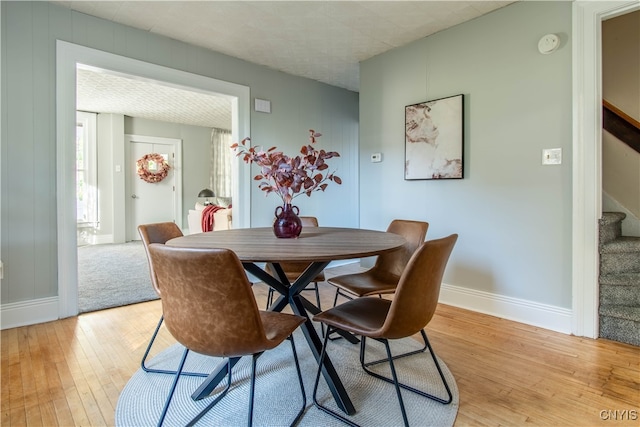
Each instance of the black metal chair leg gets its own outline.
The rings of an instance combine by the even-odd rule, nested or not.
[[[444,399],[425,392],[414,388],[402,383],[398,383],[400,387],[407,390],[443,404],[449,404],[452,400],[452,393],[438,362],[434,352],[429,342],[425,332],[422,329],[421,333],[429,351],[432,359],[440,376],[442,382],[447,392],[448,398]],[[367,364],[364,362],[365,358],[365,340],[363,336],[361,343],[361,356],[360,354],[361,365],[364,371],[370,375],[393,384],[393,380],[371,371],[367,368]]]
[[[389,345],[388,340],[384,339],[386,340],[382,340],[385,346],[393,380],[394,385],[398,399],[405,427],[409,427],[405,406],[403,401],[395,367],[393,361]]]
[[[172,397],[174,393],[182,370],[186,361],[187,356],[189,352],[189,349],[184,349],[183,355],[179,364],[178,370],[176,371],[175,378],[164,406],[163,411],[157,425],[159,427],[161,427],[164,420],[170,404]]]
[[[231,357],[227,361],[227,384],[223,390],[217,395],[215,399],[188,423],[186,427],[192,427],[226,395],[229,390],[231,386],[232,378],[232,372]]]
[[[424,352],[428,347],[424,330],[421,331],[423,338],[424,346],[421,348],[417,350],[411,351],[401,354],[394,356],[393,357],[394,360],[404,357]],[[387,358],[383,358],[381,359],[365,363],[365,366],[369,367],[370,366],[384,362],[386,362],[389,360]]]
[[[155,369],[147,367],[145,363],[154,342],[160,329],[165,317],[161,316],[156,328],[148,345],[141,361],[141,367],[145,372],[149,373],[153,373],[168,374],[175,375],[177,371]],[[181,375],[190,376],[202,377],[206,377],[209,375],[205,373],[187,372],[182,372]]]
[[[268,310],[270,306],[271,306],[273,302],[273,298],[274,292],[273,288],[269,287],[268,292],[267,298],[266,309]]]
[[[317,399],[317,391],[320,377],[326,354],[327,345],[329,340],[329,335],[336,329],[327,326],[327,330],[323,342],[320,358],[318,362],[318,368],[314,384],[313,393],[313,401],[315,406],[322,411],[336,418],[353,427],[359,427],[357,424],[339,414],[338,413],[319,403]]]
[[[250,382],[250,394],[249,399],[248,420],[248,424],[247,422],[248,427],[252,427],[253,419],[253,408],[255,391],[256,371],[256,364],[258,357],[263,353],[257,353],[252,355],[251,377]]]
[[[292,427],[297,424],[301,418],[304,412],[306,405],[306,394],[304,388],[299,361],[296,350],[294,341],[293,336],[290,336],[289,339],[292,347],[292,351],[293,355],[299,382],[302,398],[302,405],[299,411],[291,424]]]
[[[321,308],[321,303],[319,291],[319,284],[318,282],[314,282],[315,285],[313,289],[314,289],[315,293],[317,306],[319,310],[323,310]]]
[[[295,347],[294,341],[292,335],[288,338],[291,343],[294,360],[300,388],[302,396],[302,405],[291,424],[292,427],[297,424],[303,415],[306,405],[306,397],[299,361]],[[187,427],[192,427],[226,395],[230,388],[232,380],[232,366],[228,358],[227,367],[227,383],[224,390],[221,391],[212,402],[187,424]],[[251,427],[253,423],[253,417],[256,375],[257,360],[264,352],[252,354],[252,363],[250,383],[250,390],[248,414],[248,421],[247,425]],[[184,365],[185,355],[180,367]],[[175,388],[175,384],[172,390],[172,395]],[[167,403],[164,414],[166,413]]]

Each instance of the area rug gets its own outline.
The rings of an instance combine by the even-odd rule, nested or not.
[[[329,353],[357,411],[350,419],[362,426],[402,426],[402,418],[394,386],[364,373],[359,364],[359,346],[341,339],[330,342]],[[277,348],[266,352],[258,359],[254,414],[254,426],[276,426],[289,425],[302,404],[290,343],[286,341]],[[115,420],[117,426],[151,426],[157,424],[173,379],[172,375],[148,373],[138,370],[123,389],[117,404]],[[227,396],[199,421],[198,426],[234,426],[247,425],[248,398],[250,371],[250,357],[243,357],[233,370],[233,385]],[[459,404],[459,395],[455,380],[446,365],[439,359],[440,365],[453,394],[452,404],[444,405],[403,390],[410,426],[452,426],[455,420]],[[446,393],[428,352],[396,360],[396,367],[401,381],[436,395],[446,397]],[[298,426],[344,426],[341,422],[317,409],[312,402],[312,391],[317,365],[301,333],[297,331],[294,335],[307,396],[306,410]],[[209,397],[200,401],[193,401],[190,396],[201,383],[203,378],[181,376],[164,424],[166,426],[184,426],[214,398]],[[176,370],[183,348],[177,343],[156,356],[149,364],[156,368]],[[220,360],[190,353],[185,369],[210,373]],[[409,338],[392,342],[392,352],[396,354],[420,347],[418,342]],[[328,407],[337,408],[325,382],[321,379],[318,397]],[[384,348],[380,343],[368,341],[367,360],[384,356]],[[374,365],[376,371],[389,376],[388,363]],[[221,390],[221,386],[213,392]]]
[[[145,251],[141,241],[120,244],[110,244],[90,245],[78,247],[78,308],[81,313],[126,305],[151,300],[158,298],[151,284],[147,259]]]

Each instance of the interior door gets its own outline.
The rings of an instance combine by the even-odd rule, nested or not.
[[[137,229],[138,225],[159,222],[176,222],[176,213],[175,156],[175,148],[173,144],[150,143],[131,140],[129,146],[130,153],[129,168],[131,179],[128,179],[129,209],[127,235],[127,241],[141,240]],[[170,166],[167,177],[159,182],[149,183],[140,178],[137,172],[137,161],[146,155],[154,153],[160,154],[166,159]],[[151,165],[149,169],[153,171],[154,166]]]

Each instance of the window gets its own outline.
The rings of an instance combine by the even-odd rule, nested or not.
[[[77,112],[76,129],[76,191],[77,223],[86,226],[93,227],[97,227],[98,219],[97,182],[96,135],[96,113]]]

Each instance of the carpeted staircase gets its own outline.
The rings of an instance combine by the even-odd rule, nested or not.
[[[626,215],[618,212],[605,212],[600,222],[600,274],[599,278],[600,290],[600,337],[640,346],[640,237],[622,236],[621,224]]]

